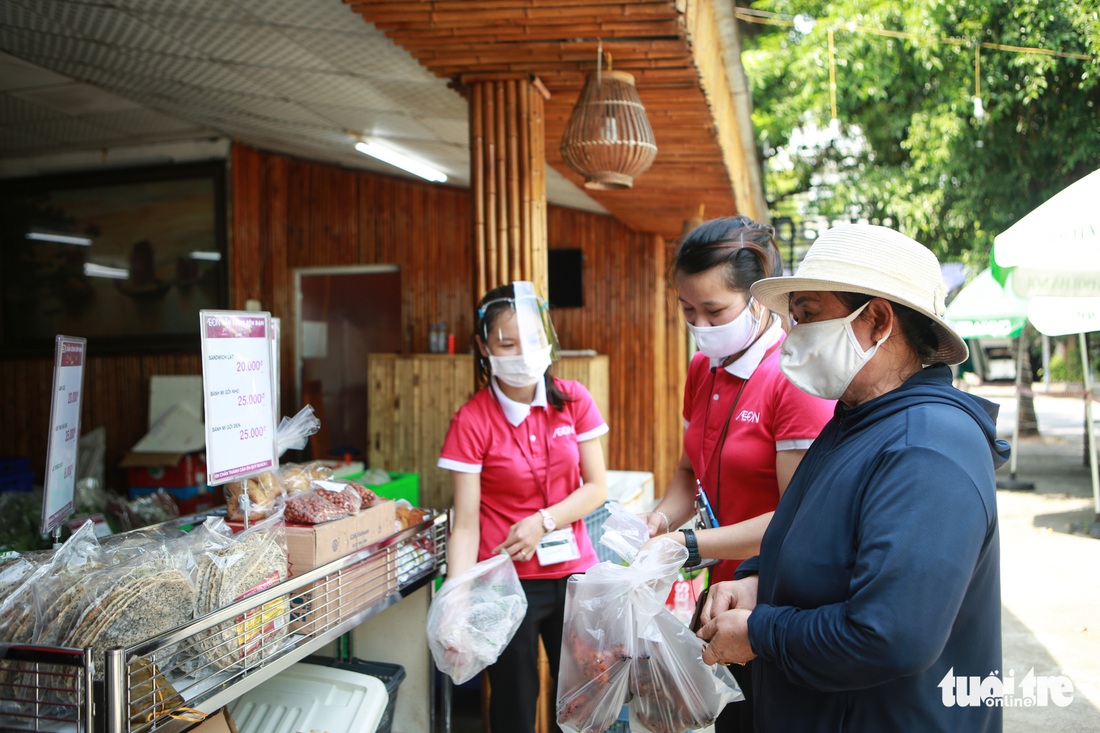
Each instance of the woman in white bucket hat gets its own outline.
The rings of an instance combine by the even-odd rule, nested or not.
[[[925,246],[894,230],[872,225],[847,225],[828,230],[813,244],[794,277],[765,279],[752,286],[752,296],[774,311],[789,312],[795,323],[781,350],[781,369],[796,386],[813,395],[839,399],[836,411],[798,467],[762,540],[760,555],[741,563],[735,580],[712,587],[703,615],[704,662],[743,663],[754,658],[755,723],[757,731],[848,731],[852,730],[991,731],[1002,728],[998,690],[1001,661],[999,559],[994,470],[1007,459],[1008,446],[995,438],[996,405],[953,388],[949,366],[967,358],[966,345],[944,320],[944,288],[937,259]],[[981,691],[967,688],[968,680],[982,680]]]

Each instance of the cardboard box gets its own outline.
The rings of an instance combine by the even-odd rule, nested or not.
[[[205,455],[201,453],[131,453],[123,459],[120,465],[128,469],[128,485],[132,488],[172,488],[189,487],[206,484],[206,470]]]
[[[227,708],[224,707],[210,715],[204,720],[196,725],[186,729],[188,733],[238,733],[238,729],[234,721]]]
[[[372,556],[370,562],[334,573],[300,590],[290,601],[290,632],[302,634],[319,634],[362,609],[380,601],[397,590],[397,572],[394,547],[385,549],[381,555]]]
[[[202,421],[187,402],[183,402],[164,412],[151,426],[149,430],[122,460],[119,466],[128,469],[130,487],[179,487],[192,486],[206,483],[205,444],[205,431]]]
[[[316,525],[285,525],[291,576],[299,575],[320,566],[351,554],[395,533],[395,501],[382,501],[374,506],[347,517]],[[357,606],[361,607],[381,599],[396,590],[396,567],[391,548],[384,558],[375,559],[366,567],[333,574],[298,593],[291,601],[292,609],[290,630],[297,633],[317,631],[339,614]],[[229,526],[239,532],[243,527],[242,523],[230,521]],[[379,572],[379,565],[385,563],[384,574]]]

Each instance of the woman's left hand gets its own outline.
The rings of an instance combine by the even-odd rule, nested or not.
[[[696,635],[706,642],[703,649],[702,659],[705,664],[744,664],[757,656],[752,650],[748,638],[748,621],[751,611],[736,608],[721,613],[700,628]]]
[[[536,549],[544,536],[542,518],[539,513],[525,518],[512,525],[505,540],[495,551],[503,550],[516,562],[525,562],[534,557]]]

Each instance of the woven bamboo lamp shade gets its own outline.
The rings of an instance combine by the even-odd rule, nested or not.
[[[631,74],[619,71],[598,70],[589,74],[564,131],[560,148],[564,161],[573,169],[585,177],[585,188],[597,190],[620,190],[632,187],[634,178],[646,171],[654,161],[657,153],[653,132]]]

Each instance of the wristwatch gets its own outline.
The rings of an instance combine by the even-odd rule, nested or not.
[[[680,531],[684,534],[685,546],[688,551],[688,558],[682,567],[694,567],[700,564],[701,558],[699,553],[697,541],[694,530],[690,529],[681,529]]]
[[[543,508],[538,510],[542,518],[542,525],[545,532],[548,533],[554,531],[556,527],[556,523],[553,517],[547,509]]]

